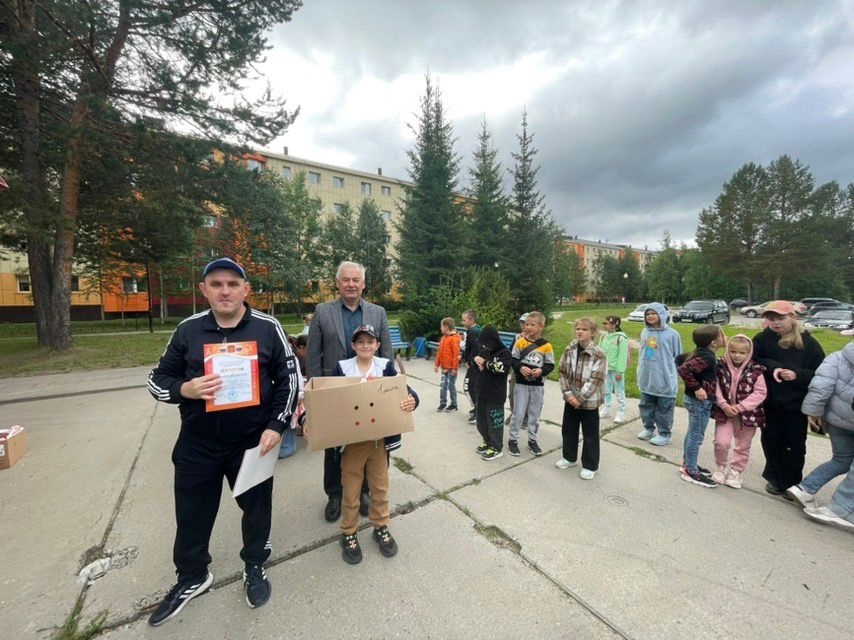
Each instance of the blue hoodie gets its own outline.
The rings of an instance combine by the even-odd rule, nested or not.
[[[675,359],[682,351],[681,338],[678,332],[668,326],[669,312],[662,304],[653,302],[648,305],[645,310],[654,310],[660,317],[660,327],[652,327],[647,323],[641,334],[637,371],[637,382],[642,393],[662,397],[675,398],[678,390],[678,377]]]

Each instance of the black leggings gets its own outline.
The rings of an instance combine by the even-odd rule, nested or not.
[[[761,431],[761,443],[766,461],[762,475],[769,483],[782,490],[799,483],[803,478],[807,436],[807,418],[797,409],[787,409],[773,401],[765,403],[766,415],[766,426]]]

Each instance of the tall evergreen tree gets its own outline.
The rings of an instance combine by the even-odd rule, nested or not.
[[[511,233],[512,241],[504,255],[510,266],[506,271],[512,294],[516,300],[516,311],[520,313],[536,309],[548,314],[553,304],[553,286],[550,281],[553,271],[554,243],[562,237],[545,205],[545,197],[538,191],[537,175],[539,168],[535,163],[535,157],[538,152],[533,143],[533,135],[528,128],[527,110],[522,111],[521,133],[517,134],[518,150],[512,154],[515,164],[512,172],[514,180],[512,195]]]
[[[633,251],[631,247],[627,247],[619,261],[621,274],[623,280],[621,294],[628,300],[634,301],[639,300],[643,297],[646,287],[644,274],[639,265],[637,254]]]
[[[389,260],[387,255],[388,237],[388,230],[376,203],[373,199],[365,198],[359,208],[356,226],[356,233],[358,248],[356,258],[366,269],[366,294],[370,299],[375,300],[386,293],[390,287]]]
[[[723,191],[711,207],[701,211],[695,239],[712,273],[721,275],[729,279],[741,279],[748,299],[755,300],[755,284],[764,278],[758,260],[765,238],[765,231],[769,214],[769,184],[767,172],[759,165],[748,163],[741,167],[723,187]]]
[[[564,302],[582,294],[586,291],[586,276],[580,256],[562,239],[555,243],[554,253],[552,282],[554,299]]]
[[[0,3],[0,103],[8,109],[0,120],[0,162],[17,180],[24,193],[21,198],[38,342],[56,351],[71,348],[70,299],[71,271],[75,256],[81,188],[87,176],[86,150],[100,135],[110,139],[110,145],[97,141],[105,153],[119,153],[129,131],[103,115],[110,112],[128,123],[152,118],[189,124],[203,136],[216,140],[227,138],[264,142],[281,134],[294,118],[268,91],[257,103],[248,103],[240,97],[245,70],[261,57],[266,47],[265,35],[275,23],[289,21],[301,0],[218,0],[202,3],[119,0],[100,2],[48,2],[22,0]],[[229,107],[222,96],[234,97]]]
[[[407,152],[410,162],[409,174],[412,184],[405,187],[406,197],[397,226],[398,234],[398,268],[403,292],[406,299],[415,297],[438,285],[458,268],[463,225],[461,213],[455,193],[458,179],[459,161],[453,149],[452,123],[447,120],[439,91],[427,75],[425,92],[421,100],[421,110],[416,125],[411,127],[416,135],[415,146]]]
[[[493,268],[496,262],[505,269],[510,265],[504,264],[508,247],[513,246],[508,227],[510,206],[509,201],[504,194],[502,182],[502,168],[496,157],[498,152],[491,144],[491,134],[484,119],[478,138],[478,144],[473,156],[473,166],[470,170],[471,182],[469,193],[473,201],[470,206],[467,222],[470,229],[467,233],[468,262],[473,268],[486,267]]]
[[[335,277],[337,266],[343,261],[356,261],[359,253],[359,244],[357,234],[353,232],[356,227],[356,218],[349,203],[345,203],[337,212],[326,219],[323,224],[322,239],[322,250],[325,275],[331,287],[335,287]]]
[[[683,282],[684,270],[678,254],[672,245],[669,232],[665,232],[662,242],[662,249],[650,265],[647,272],[647,286],[651,295],[657,301],[671,305],[684,299]]]

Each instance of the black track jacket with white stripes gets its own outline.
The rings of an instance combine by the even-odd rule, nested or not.
[[[224,442],[241,440],[269,428],[281,434],[288,424],[297,402],[301,374],[298,362],[279,322],[274,317],[251,309],[245,302],[246,312],[238,325],[233,329],[222,331],[218,326],[212,312],[208,311],[193,315],[180,323],[173,334],[158,364],[149,374],[148,389],[158,401],[179,404],[183,430],[196,436],[215,438]],[[256,341],[258,349],[260,392],[260,405],[206,413],[204,400],[192,400],[180,397],[180,386],[186,381],[204,374],[204,344],[241,341]]]

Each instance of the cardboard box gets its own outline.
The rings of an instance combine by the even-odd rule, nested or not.
[[[361,441],[381,439],[388,436],[414,431],[413,413],[403,411],[399,406],[408,396],[405,374],[363,382],[357,377],[313,377],[305,386],[305,401],[308,450],[314,451]]]
[[[0,429],[0,469],[5,469],[10,467],[16,463],[27,451],[27,442],[25,430],[19,426],[15,426],[7,429]]]

